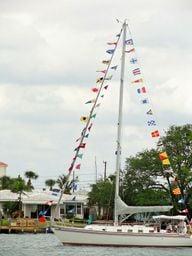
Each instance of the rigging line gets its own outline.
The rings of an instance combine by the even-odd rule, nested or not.
[[[80,139],[79,146],[84,140],[84,134],[86,133],[90,123],[91,119],[91,117],[95,108],[96,105],[102,89],[103,87],[103,85],[105,81],[106,75],[107,77],[108,71],[110,66],[114,55],[122,32],[122,29],[120,32],[120,35],[117,41],[117,44],[115,46],[114,51],[112,55],[109,63],[106,70],[105,74],[104,74],[102,82],[100,86],[99,91],[97,95],[94,103],[90,112],[87,123],[84,129],[83,130],[83,134],[81,140]],[[76,161],[76,158],[80,150],[80,148],[78,147],[75,155],[70,167],[70,169],[73,169],[74,165]],[[69,176],[71,174],[72,170],[70,170],[69,172]]]
[[[90,112],[90,113],[87,124],[86,125],[84,129],[85,133],[86,133],[87,130],[91,119],[91,116],[94,110],[97,103],[97,101],[100,95],[100,93],[103,87],[104,82],[110,66],[114,55],[119,41],[122,33],[123,29],[121,28],[117,42],[117,44],[115,46],[114,51],[112,55],[109,63],[105,74],[104,75],[99,91],[96,97],[96,99]],[[75,157],[74,157],[70,167],[69,172],[66,178],[66,181],[68,181],[74,166],[78,154],[80,149],[80,147],[78,147],[76,152]],[[61,194],[57,203],[56,209],[56,213],[57,213],[60,202],[62,198],[63,193],[64,195],[65,185],[61,192]],[[83,135],[80,141],[79,145],[84,141],[84,137]]]
[[[146,85],[146,84],[142,69],[143,69],[140,61],[140,57],[139,59],[136,51],[135,45],[134,41],[135,42],[133,39],[133,37],[130,27],[129,23],[128,25],[128,30],[131,38],[133,42],[133,47],[135,50],[135,56],[137,60],[138,65],[140,69],[142,72],[141,72],[143,80],[143,84]],[[152,109],[155,109],[153,102],[151,99],[152,98],[151,95],[150,91],[149,91],[147,87],[147,96]],[[155,121],[159,119],[156,117],[157,115],[155,110],[155,115],[154,112],[153,110],[153,116],[155,119]],[[156,122],[159,129],[159,127],[158,123],[160,122]]]
[[[148,88],[147,89],[147,94],[148,94],[147,96],[149,100],[149,102],[153,111],[153,116],[156,122],[158,129],[160,128],[159,125],[159,121],[158,123],[159,118],[157,118],[157,114],[155,110],[155,113],[153,109],[155,109],[153,102],[151,99],[151,97],[152,99],[151,94]],[[130,28],[129,24],[128,23],[128,28],[130,36],[133,41],[133,46],[135,49],[135,54],[140,70],[142,70],[142,66],[140,62],[140,59],[138,57],[138,55],[137,55],[135,46],[132,34]],[[143,79],[144,83],[142,84],[146,84],[145,79]],[[142,73],[142,78],[144,78],[143,73],[144,72],[140,72]],[[163,146],[165,149],[166,151],[166,148],[164,144]],[[171,164],[170,167],[172,168]]]
[[[166,170],[173,170],[171,162],[169,158],[169,156],[168,155],[169,163],[170,161],[169,167],[165,168],[162,162],[163,175],[166,179],[169,185],[169,190],[172,200],[174,201],[173,197],[172,186],[171,188],[170,178],[172,175],[166,173]],[[149,90],[147,90],[149,102],[151,106],[152,109],[156,109],[155,108],[151,99],[151,96]],[[132,34],[130,28],[129,24],[128,23],[128,28],[130,36],[133,42],[133,47],[135,48],[134,45],[135,47]],[[158,123],[160,123],[156,121],[157,119],[158,121],[157,115],[155,110],[155,116],[154,114],[154,110],[153,112],[153,116],[155,120],[157,124],[158,130],[159,128],[159,127]],[[139,68],[141,69],[141,65],[140,60],[139,60],[135,50],[135,54],[138,64]],[[163,147],[159,147],[161,150],[159,151],[166,151],[166,146],[161,140]],[[180,189],[180,185],[178,181],[177,180],[177,185]],[[143,71],[142,73],[142,78],[143,76]],[[158,147],[158,142],[157,141],[157,145]],[[142,80],[145,81],[145,79]]]

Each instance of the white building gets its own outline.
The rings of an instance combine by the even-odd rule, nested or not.
[[[22,209],[24,213],[24,217],[34,218],[38,218],[40,212],[44,212],[45,216],[50,217],[54,217],[55,213],[56,205],[60,194],[52,191],[35,190],[31,192],[26,192],[22,197]],[[60,211],[60,217],[67,217],[74,216],[83,220],[87,202],[87,195],[83,195],[77,194],[70,195],[64,194],[61,201],[60,206],[59,213]],[[2,211],[4,202],[10,202],[10,201],[14,202],[18,201],[18,194],[14,193],[9,190],[0,190],[0,210]]]

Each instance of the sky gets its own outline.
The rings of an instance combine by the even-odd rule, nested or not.
[[[74,149],[77,145],[75,141],[79,136],[83,126],[80,120],[80,116],[88,114],[91,108],[84,103],[94,97],[91,89],[99,75],[96,71],[103,68],[102,60],[107,58],[106,50],[109,49],[107,42],[115,40],[121,26],[115,19],[123,20],[127,19],[133,38],[140,67],[152,105],[157,123],[162,135],[172,125],[183,125],[192,122],[192,110],[191,106],[192,84],[191,72],[192,60],[192,35],[191,31],[192,17],[192,4],[190,0],[120,0],[116,1],[102,0],[37,0],[0,0],[0,143],[0,161],[8,163],[7,174],[14,177],[27,171],[32,170],[39,174],[38,180],[34,183],[37,188],[44,186],[44,181],[50,178],[55,179],[62,174],[66,174],[74,154]],[[95,158],[98,178],[103,175],[104,165],[103,161],[107,161],[107,174],[113,173],[115,169],[115,150],[116,145],[119,79],[119,71],[117,71],[104,98],[88,140],[80,170],[75,173],[79,178],[81,188],[88,188],[89,184],[95,182]],[[125,76],[123,128],[123,140],[122,167],[126,157],[134,155],[138,152],[155,146],[147,128],[145,114],[133,87],[131,86],[130,65],[125,70]],[[120,56],[115,59],[115,64],[120,64]]]

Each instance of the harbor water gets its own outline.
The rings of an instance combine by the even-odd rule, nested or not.
[[[98,256],[130,256],[192,256],[192,248],[178,248],[174,249],[170,248],[162,249],[164,248],[112,248],[102,247],[68,246],[63,246],[57,239],[54,234],[0,234],[0,256],[61,256]]]

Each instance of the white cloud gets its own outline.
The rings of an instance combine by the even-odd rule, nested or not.
[[[191,15],[191,1],[156,1],[148,0],[140,1],[136,0],[132,1],[121,0],[113,3],[109,0],[85,1],[68,0],[64,1],[39,0],[38,2],[21,0],[11,1],[0,1],[0,115],[1,120],[0,129],[0,160],[9,163],[9,175],[15,175],[30,168],[37,170],[41,176],[56,176],[67,169],[73,156],[73,150],[75,146],[75,139],[79,136],[82,125],[79,121],[80,116],[88,113],[90,106],[84,104],[92,95],[90,89],[94,85],[98,74],[96,70],[102,67],[101,61],[106,58],[106,42],[114,39],[119,30],[119,25],[115,21],[116,17],[121,19],[128,18],[145,80],[161,130],[167,129],[172,124],[180,125],[191,122],[191,70],[192,60],[191,47],[192,37],[190,33]],[[119,77],[117,72],[100,109],[87,146],[82,166],[82,179],[86,179],[89,172],[94,178],[94,157],[97,156],[99,173],[103,170],[103,160],[108,161],[108,171],[114,171],[116,130],[117,112]],[[124,108],[125,112],[124,119],[125,127],[124,132],[125,156],[155,145],[146,128],[146,121],[145,108],[139,104],[139,98],[133,86],[129,84],[131,71],[129,65],[126,69],[126,75]]]

